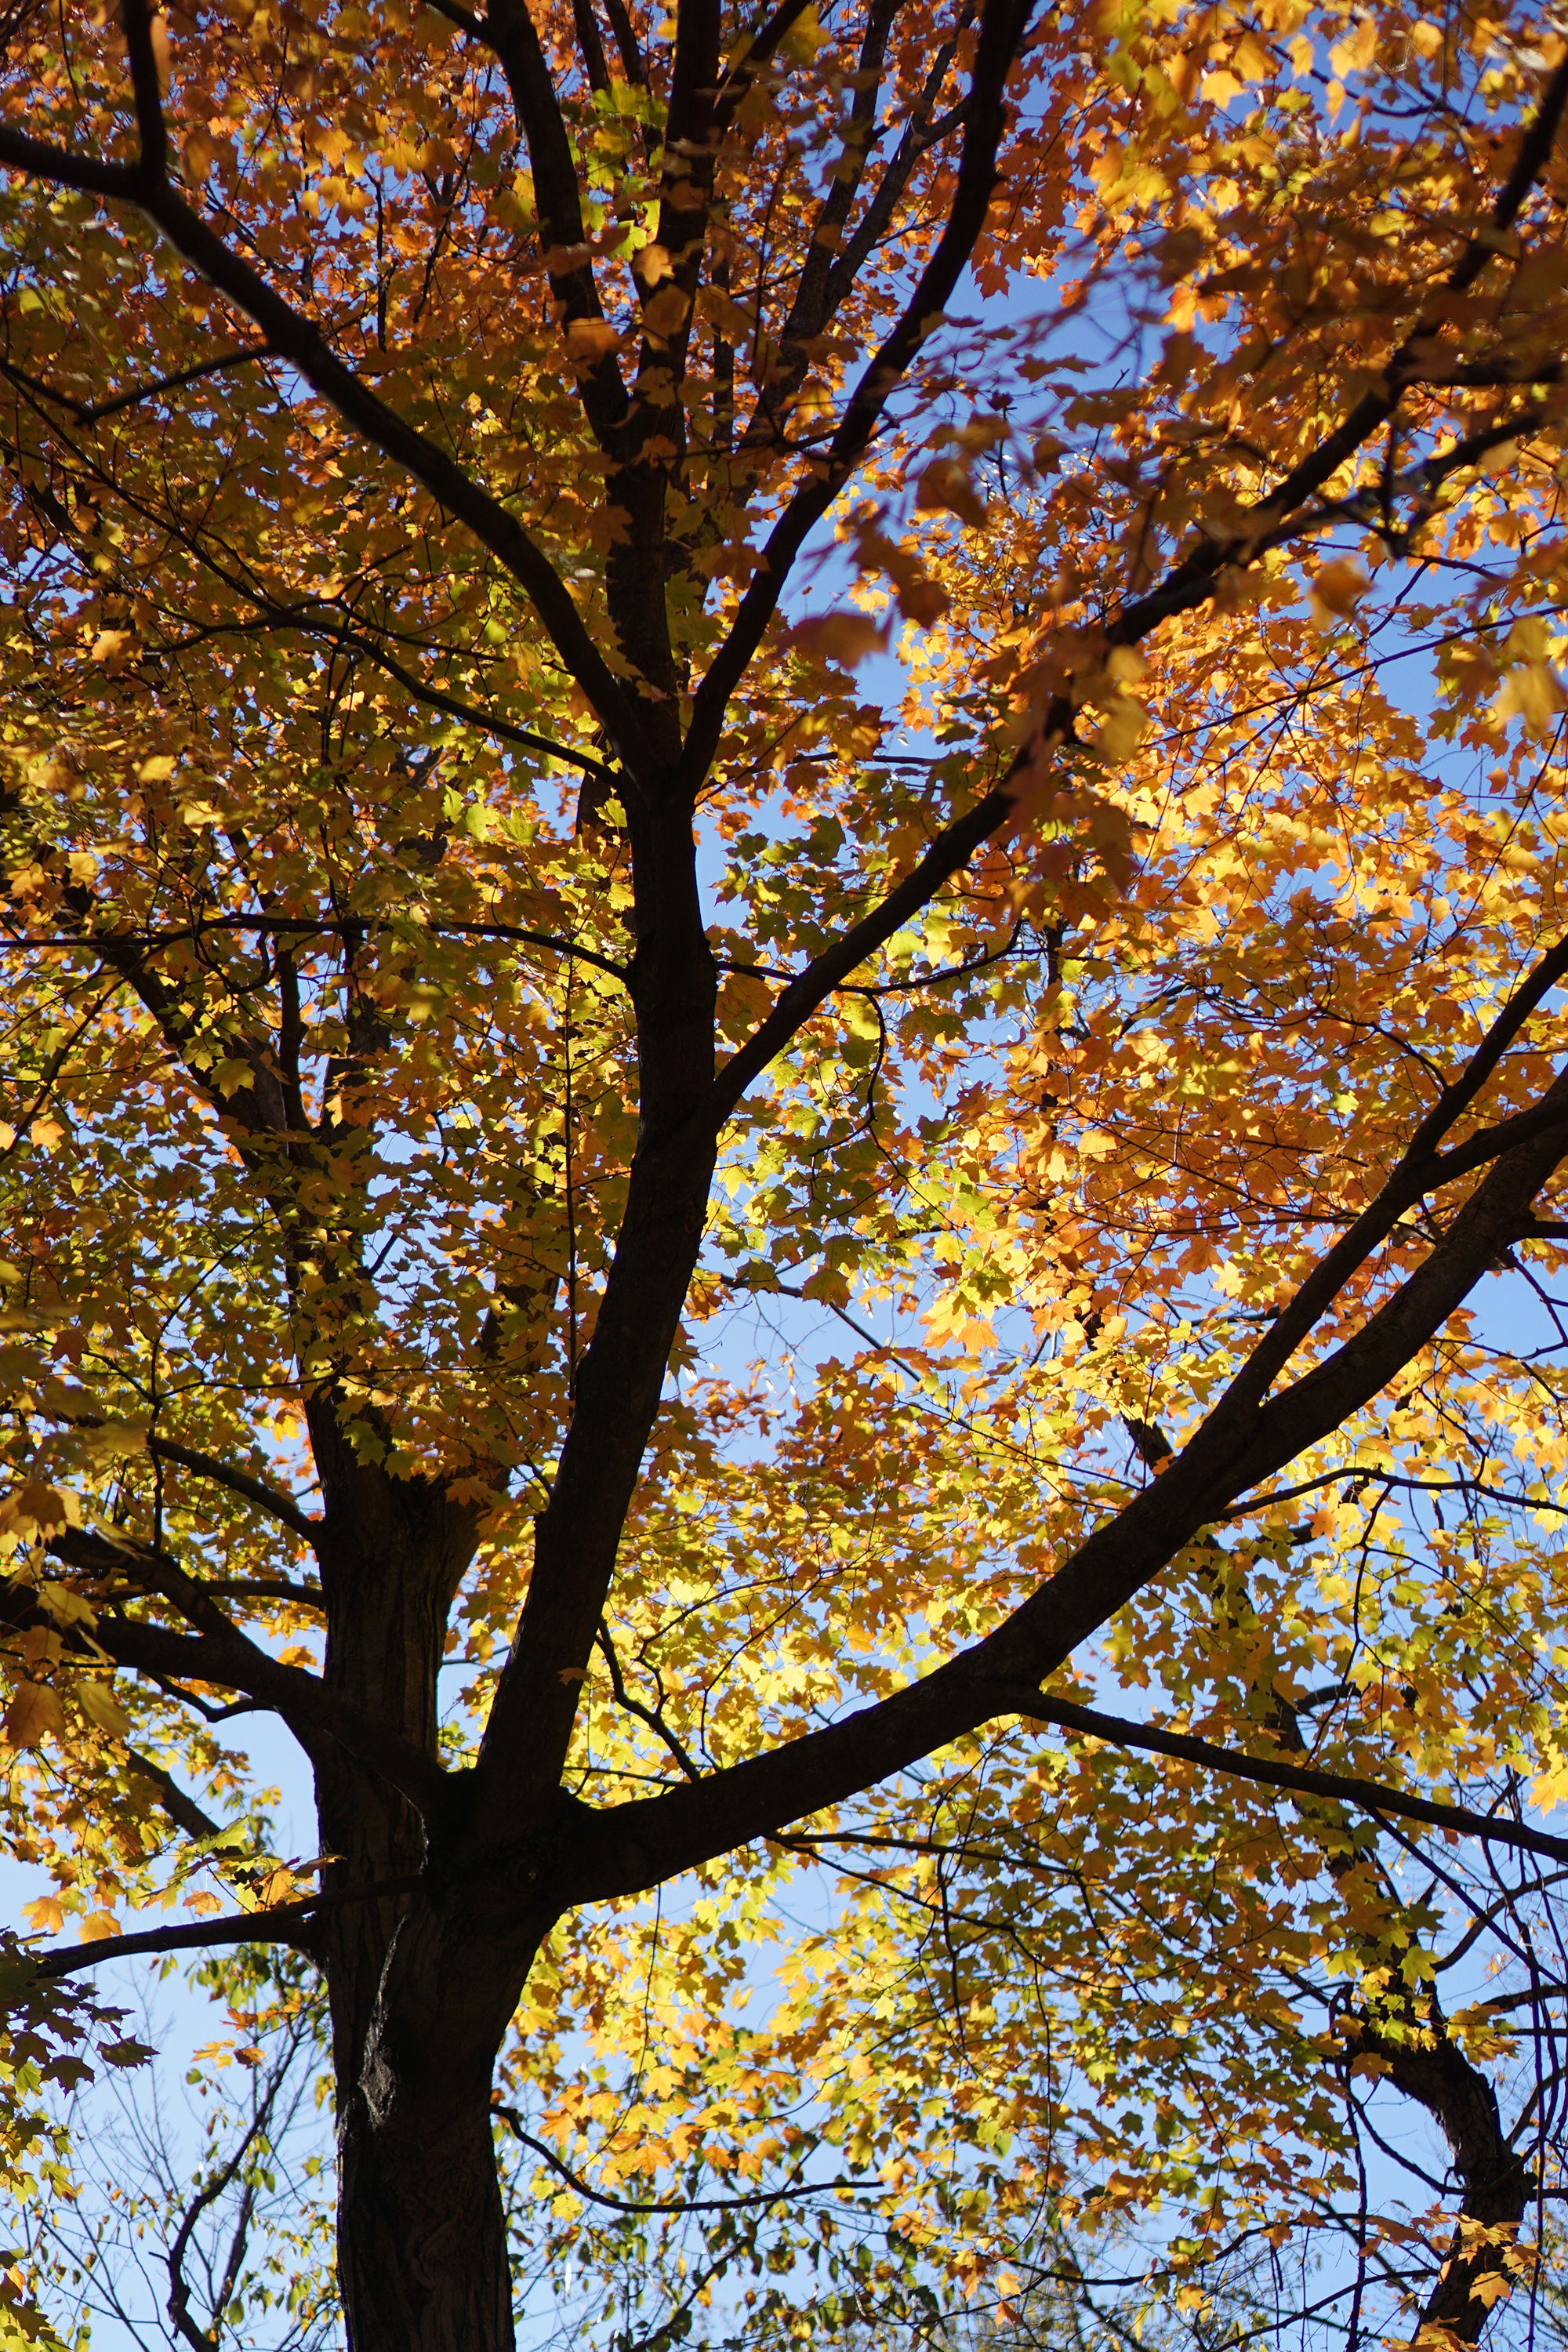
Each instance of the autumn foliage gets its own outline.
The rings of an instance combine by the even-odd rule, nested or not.
[[[242,2152],[169,2211],[168,2322],[192,2347],[348,2338],[356,2352],[495,2352],[557,2323],[577,2342],[812,2341],[1077,2306],[1079,2325],[1207,2346],[1287,2324],[1439,2351],[1549,2323],[1568,1956],[1554,1903],[1568,1778],[1564,1243],[1568,529],[1568,48],[1543,6],[1376,0],[789,0],[758,16],[704,1],[9,5],[0,135],[0,711],[5,1850],[36,1891],[0,1961],[0,2175],[15,2210],[0,2342],[71,2331],[66,2226],[93,2161],[59,2103],[88,2073],[157,2064],[87,1971],[122,1956],[190,1954],[255,2084]],[[336,2102],[336,2288],[300,2233],[268,2272],[252,2175],[281,2127],[286,2068],[316,2065]],[[311,1847],[281,1852],[255,1719],[276,1718],[314,1793]],[[189,2260],[195,2218],[233,2192],[239,2250],[204,2305]]]

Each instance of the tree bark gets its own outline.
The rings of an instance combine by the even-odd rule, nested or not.
[[[475,1891],[466,1875],[460,1895],[444,1881],[437,1856],[429,1886],[397,1925],[382,1971],[360,2063],[341,2103],[339,2137],[339,2271],[350,2352],[509,2352],[513,2341],[510,2260],[489,2109],[493,2063],[535,1955],[555,1918],[543,1896],[519,1919],[518,1882],[531,1873],[499,1868]]]
[[[348,2104],[339,2142],[338,2267],[349,2352],[510,2352],[514,2342],[505,2215],[498,2180],[488,2092],[436,2102],[384,2063],[374,2076],[379,2098],[370,2097],[361,2084]]]

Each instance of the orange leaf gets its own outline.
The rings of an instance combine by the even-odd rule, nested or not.
[[[937,459],[924,468],[916,488],[915,505],[917,511],[946,510],[952,513],[971,528],[984,529],[987,521],[987,509],[971,481],[966,468],[955,459]]]
[[[853,666],[873,652],[886,651],[889,635],[888,623],[878,624],[869,615],[852,610],[839,610],[803,623],[791,633],[789,643],[810,658],[823,662],[833,660]]]

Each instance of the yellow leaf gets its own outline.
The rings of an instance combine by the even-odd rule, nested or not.
[[[112,1915],[102,1910],[88,1915],[82,1921],[79,1929],[80,1941],[89,1943],[114,1937],[120,1931]]]
[[[1527,732],[1539,736],[1552,731],[1559,713],[1568,705],[1568,696],[1557,674],[1548,664],[1527,661],[1510,670],[1493,703],[1494,715],[1500,719],[1518,715],[1524,722]]]
[[[617,348],[620,340],[617,331],[605,320],[590,318],[573,320],[566,330],[567,351],[574,362],[591,366]]]
[[[814,1],[812,5],[807,5],[795,19],[780,45],[795,62],[810,66],[828,37],[821,25]]]
[[[832,660],[853,666],[872,653],[886,650],[889,634],[887,623],[879,624],[868,615],[854,610],[838,610],[802,624],[791,633],[790,644],[812,659],[824,662]]]
[[[98,1728],[111,1736],[124,1738],[132,1730],[132,1719],[115,1695],[111,1682],[90,1677],[77,1685],[77,1696],[84,1713]]]
[[[1148,713],[1142,703],[1131,695],[1118,693],[1107,702],[1093,740],[1102,757],[1111,765],[1120,765],[1129,759],[1148,726]]]
[[[679,332],[685,324],[689,312],[689,302],[685,291],[671,283],[660,287],[645,307],[644,317],[648,332],[656,337],[667,338]]]
[[[135,638],[132,632],[122,630],[105,630],[99,633],[90,649],[89,658],[93,663],[102,665],[111,676],[118,675],[131,656],[135,646]]]
[[[1313,617],[1320,628],[1331,625],[1333,619],[1348,616],[1371,584],[1362,568],[1352,561],[1342,559],[1329,562],[1317,572],[1310,584],[1310,602]]]
[[[64,1910],[60,1901],[56,1896],[43,1896],[23,1906],[23,1915],[37,1934],[58,1934],[63,1925]]]
[[[26,1681],[18,1683],[4,1720],[5,1738],[12,1747],[20,1749],[37,1748],[47,1738],[61,1736],[67,1727],[64,1710],[54,1690],[47,1685]]]
[[[7,1496],[3,1507],[4,1520],[9,1526],[26,1533],[43,1532],[62,1527],[79,1527],[81,1522],[80,1503],[74,1492],[54,1485],[29,1481]]]
[[[198,123],[186,133],[182,152],[184,174],[189,181],[198,184],[205,179],[212,170],[216,155],[216,145],[206,127]]]
[[[1330,64],[1333,73],[1342,79],[1349,72],[1365,72],[1375,59],[1377,46],[1377,26],[1374,18],[1370,15],[1362,18],[1352,32],[1330,50]]]

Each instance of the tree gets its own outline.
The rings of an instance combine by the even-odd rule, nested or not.
[[[533,2197],[603,2196],[768,2213],[863,2186],[910,2258],[974,2275],[1027,2221],[1166,2201],[1169,2262],[1198,2280],[1222,2240],[1322,2227],[1350,2168],[1357,2082],[1385,2078],[1447,2134],[1454,2160],[1403,2274],[1363,2195],[1350,2336],[1365,2329],[1367,2263],[1433,2343],[1469,2343],[1521,2277],[1555,2132],[1549,1832],[1526,1814],[1562,1787],[1558,1171],[1568,1144],[1560,888],[1564,44],[1528,6],[1045,9],[1016,0],[784,0],[770,16],[402,1],[66,13],[16,0],[6,19],[5,822],[10,877],[9,1841],[55,1876],[32,1925],[89,1938],[16,1965],[19,1999],[116,1955],[295,1946],[325,1980],[337,2096],[340,2292],[358,2352],[513,2340],[500,2140],[528,2150]],[[826,1851],[849,1895],[837,1933],[797,1952],[766,2031],[737,2021],[780,1884]],[[262,1711],[286,1725],[314,1776],[319,1853],[279,1855],[232,1727]],[[733,1335],[771,1299],[815,1302],[855,1343],[769,1389]],[[1445,1928],[1503,1937],[1523,1985],[1450,2010],[1437,1995]],[[879,704],[853,677],[900,619],[907,662]],[[1493,2078],[1543,2052],[1541,2077],[1510,2138]],[[122,1931],[119,1914],[189,1897],[195,1919]],[[876,2083],[846,2057],[847,2017],[880,2037]],[[1503,1267],[1515,1323],[1476,1303]]]

